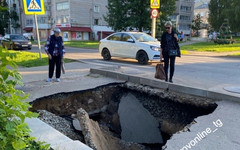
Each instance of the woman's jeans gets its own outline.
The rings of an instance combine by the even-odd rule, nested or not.
[[[163,55],[165,56],[163,56],[164,58],[164,69],[166,76],[166,82],[168,79],[168,75],[169,61],[170,59],[170,79],[171,81],[174,74],[175,66],[175,62],[176,56]]]

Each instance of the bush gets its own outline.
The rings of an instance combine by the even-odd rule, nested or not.
[[[235,41],[231,39],[216,39],[215,41],[214,39],[214,43],[219,44],[233,44]]]
[[[49,149],[49,145],[44,145],[40,142],[35,142],[33,137],[29,135],[30,130],[27,124],[24,122],[26,117],[37,117],[37,114],[27,110],[31,107],[25,100],[28,96],[22,91],[14,88],[18,85],[22,86],[23,84],[21,81],[21,75],[17,72],[15,63],[11,60],[16,57],[16,54],[11,54],[6,50],[0,47],[0,103],[0,150],[45,150]]]

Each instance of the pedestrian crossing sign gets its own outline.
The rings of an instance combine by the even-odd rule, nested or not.
[[[45,13],[44,4],[44,0],[23,0],[24,10],[25,14],[28,15],[36,15],[34,14],[39,15],[44,15]]]
[[[153,9],[156,8],[160,8],[160,0],[150,0],[150,5],[152,6],[149,6]]]

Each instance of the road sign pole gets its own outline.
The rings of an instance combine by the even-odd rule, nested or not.
[[[160,0],[150,0],[150,8],[152,9],[151,13],[152,19],[152,37],[154,37],[155,39],[156,35],[156,19],[158,16],[158,12],[159,14],[158,10],[160,7]]]
[[[154,37],[156,37],[156,18],[154,17],[152,17],[152,37],[156,38]]]
[[[34,14],[35,22],[36,30],[38,43],[39,53],[40,60],[42,60],[41,53],[41,49],[40,40],[38,27],[37,16],[38,15]]]

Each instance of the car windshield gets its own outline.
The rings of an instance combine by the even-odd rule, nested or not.
[[[147,34],[143,33],[132,33],[132,34],[135,38],[137,41],[142,42],[154,42],[158,40],[155,39],[151,36]]]
[[[10,35],[10,38],[13,40],[26,40],[24,36],[20,35]]]

